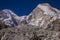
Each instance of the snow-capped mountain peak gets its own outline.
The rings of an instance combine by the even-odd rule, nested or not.
[[[42,4],[37,5],[37,7],[27,16],[28,20],[27,18],[28,24],[38,26],[42,27],[40,26],[46,26],[53,21],[57,19],[60,19],[60,10],[57,9],[53,7],[46,3]]]

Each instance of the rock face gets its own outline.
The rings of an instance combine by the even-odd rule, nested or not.
[[[29,24],[37,26],[44,27],[44,30],[48,25],[49,24],[53,22],[53,21],[58,20],[60,19],[60,11],[55,8],[52,7],[48,4],[39,4],[30,14],[28,17]]]
[[[60,40],[60,10],[59,10],[55,8],[53,8],[53,7],[46,3],[42,4],[37,5],[37,6],[29,15],[25,16],[18,16],[10,10],[7,9],[0,11],[0,40]]]
[[[0,39],[3,40],[60,40],[60,32],[58,31],[45,30],[40,28],[36,26],[27,25],[18,26],[21,28],[9,28],[0,30]]]
[[[16,26],[17,24],[16,20],[15,20],[18,16],[10,10],[6,9],[1,11],[0,12],[0,22],[1,20],[3,24],[4,23],[6,25],[12,26]]]

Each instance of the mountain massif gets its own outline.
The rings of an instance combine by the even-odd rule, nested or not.
[[[8,9],[1,10],[0,13],[0,40],[60,40],[60,10],[57,9],[53,7],[47,3],[45,3],[41,4],[37,5],[37,6],[29,15],[21,16],[16,15],[15,13]]]

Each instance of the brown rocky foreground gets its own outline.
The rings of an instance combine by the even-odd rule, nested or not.
[[[49,30],[47,29],[43,29],[37,26],[26,25],[22,24],[24,25],[19,25],[17,28],[11,27],[4,28],[0,30],[0,40],[60,40],[60,30],[56,30],[52,27],[53,28]],[[58,27],[57,29],[59,29]]]

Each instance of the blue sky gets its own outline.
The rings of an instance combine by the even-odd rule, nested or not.
[[[52,6],[58,9],[60,9],[60,0],[0,0],[0,10],[7,9],[9,9],[16,13],[16,14],[20,16],[24,15],[28,15],[38,4],[43,3],[48,3]]]

